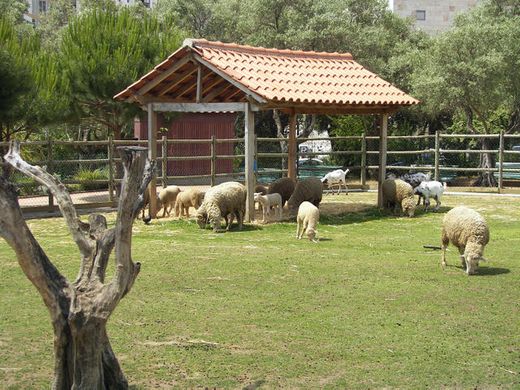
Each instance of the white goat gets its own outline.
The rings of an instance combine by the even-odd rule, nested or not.
[[[327,183],[330,189],[337,185],[338,186],[338,190],[337,194],[339,195],[341,189],[342,183],[345,187],[346,193],[348,196],[348,189],[345,177],[350,172],[348,168],[344,171],[340,169],[338,169],[328,173],[321,179],[322,183]]]
[[[442,184],[441,182],[435,181],[422,181],[414,190],[415,194],[418,194],[424,197],[424,207],[426,211],[430,205],[430,196],[436,200],[436,205],[434,209],[436,212],[440,208],[441,204],[441,198],[446,187],[446,183]]]
[[[273,208],[275,209],[276,219],[279,221],[282,217],[282,198],[279,193],[275,193],[271,194],[261,195],[261,193],[254,193],[254,201],[259,203],[262,207],[263,213],[263,223],[267,223],[267,219],[270,214],[270,209]]]

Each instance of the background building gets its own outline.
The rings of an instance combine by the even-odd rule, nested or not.
[[[404,18],[412,18],[417,28],[431,35],[446,31],[451,27],[457,14],[465,12],[479,4],[479,0],[438,0],[434,1],[428,0],[394,0],[390,2],[390,7],[394,13]]]

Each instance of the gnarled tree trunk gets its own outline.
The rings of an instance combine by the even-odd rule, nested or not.
[[[498,184],[496,179],[492,171],[482,171],[477,179],[474,183],[475,186],[490,187],[496,187]],[[494,168],[495,162],[492,153],[481,153],[480,156],[479,168]],[[481,150],[490,150],[491,148],[490,143],[488,138],[481,138]]]
[[[130,290],[140,270],[140,264],[132,262],[131,255],[132,224],[143,204],[143,194],[153,174],[153,167],[146,158],[147,150],[143,148],[121,147],[121,156],[124,166],[124,176],[115,227],[108,230],[106,220],[102,215],[94,214],[89,216],[88,222],[82,222],[65,187],[54,177],[38,166],[32,166],[21,159],[19,143],[12,143],[9,151],[5,156],[5,161],[47,187],[55,197],[73,238],[81,253],[81,258],[79,274],[74,282],[69,282],[50,261],[29,229],[22,216],[14,186],[5,179],[0,177],[0,234],[14,250],[23,271],[40,293],[49,311],[54,332],[54,349],[55,357],[53,389],[126,389],[128,384],[111,347],[106,330],[108,318],[119,302]],[[104,281],[110,253],[115,249],[115,272],[111,281]]]

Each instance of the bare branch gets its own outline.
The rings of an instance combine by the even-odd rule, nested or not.
[[[84,257],[88,257],[91,253],[93,248],[85,232],[88,228],[88,224],[83,223],[78,216],[70,196],[64,185],[60,181],[40,167],[31,165],[24,161],[20,154],[20,143],[17,141],[12,141],[8,152],[3,158],[21,172],[32,178],[49,189],[56,199],[58,203],[61,212],[66,221],[73,238],[77,245],[81,253]]]

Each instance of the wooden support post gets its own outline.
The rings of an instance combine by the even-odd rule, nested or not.
[[[502,131],[500,132],[499,145],[499,154],[498,158],[499,162],[498,181],[498,192],[501,193],[503,186],[503,172],[504,152],[504,132]]]
[[[210,184],[212,187],[216,185],[216,138],[213,134],[211,137],[211,177],[210,181],[211,180]]]
[[[360,178],[362,189],[365,189],[366,185],[366,167],[367,153],[366,132],[363,132],[362,136],[361,145],[361,163]]]
[[[51,139],[49,136],[47,148],[48,146],[47,153],[47,171],[48,173],[52,174],[53,170],[53,148],[52,137]],[[49,189],[48,191],[48,206],[52,209],[54,205],[54,198]]]
[[[379,130],[380,134],[379,141],[379,164],[378,187],[378,201],[377,203],[379,208],[383,208],[383,203],[382,184],[386,177],[387,151],[387,136],[388,118],[388,114],[381,114],[379,122]]]
[[[113,160],[114,156],[113,137],[109,135],[108,140],[107,152],[108,162],[108,176],[109,184],[108,182],[109,197],[109,201],[112,202],[114,201],[114,191],[115,187],[114,182],[114,162]]]
[[[440,135],[439,131],[435,131],[435,136],[434,167],[434,179],[437,181],[441,180],[440,179]]]
[[[254,176],[255,180],[254,181],[255,187],[258,182],[258,168],[259,170],[258,161],[258,143],[257,136],[255,133],[254,138]]]
[[[202,99],[202,68],[200,64],[197,69],[197,77],[196,96],[196,103],[200,103]]]
[[[296,112],[292,111],[289,118],[289,124],[288,147],[288,177],[296,181]]]
[[[246,103],[245,118],[245,184],[247,191],[245,220],[248,222],[254,220],[254,143],[254,114],[249,103]]]
[[[148,103],[147,107],[148,115],[148,157],[151,162],[155,162],[157,157],[157,114],[158,113],[154,112],[152,103]],[[149,212],[151,217],[155,219],[157,212],[156,189],[157,185],[156,173],[154,172],[151,180],[149,184],[149,193],[150,197],[149,206]]]
[[[162,188],[166,188],[168,184],[167,177],[168,173],[167,166],[168,162],[167,158],[168,158],[167,137],[166,135],[163,135],[161,140],[162,144],[161,143],[162,149],[162,157],[161,155],[162,161],[161,168],[162,184]]]

